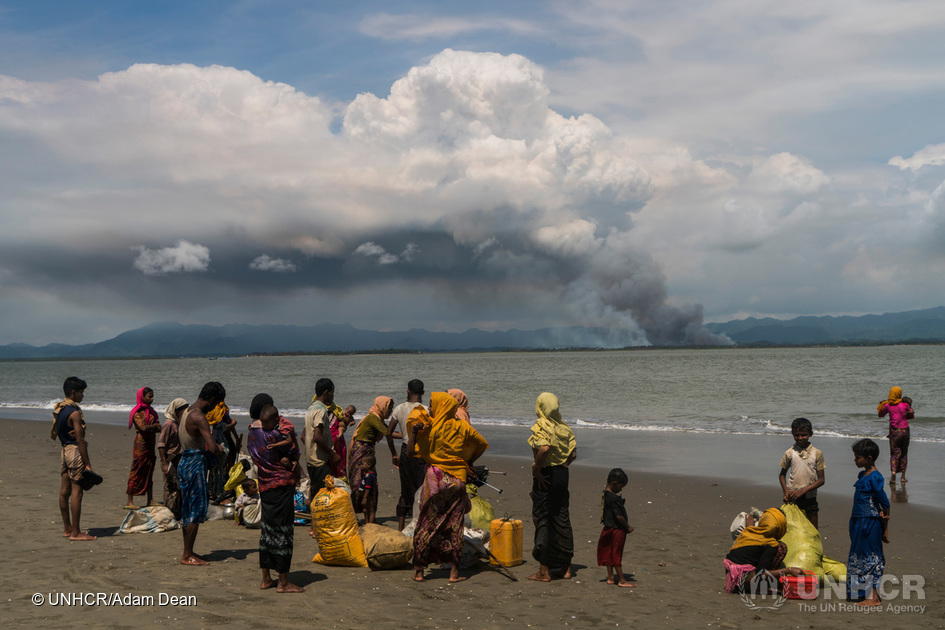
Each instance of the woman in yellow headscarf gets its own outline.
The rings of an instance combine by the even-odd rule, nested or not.
[[[878,416],[883,417],[889,414],[889,426],[888,437],[890,444],[890,466],[891,474],[889,483],[895,486],[897,473],[902,473],[901,483],[907,483],[906,472],[910,439],[910,426],[908,421],[914,418],[914,413],[911,407],[912,399],[903,397],[901,387],[896,386],[891,388],[886,400],[880,402],[877,408]]]
[[[536,423],[531,427],[532,434],[527,443],[532,447],[534,461],[532,467],[533,482],[531,496],[533,503],[532,513],[535,526],[535,539],[532,555],[540,564],[539,571],[528,578],[537,581],[550,581],[552,572],[560,573],[566,579],[572,578],[571,561],[574,549],[573,536],[569,515],[569,466],[576,457],[576,441],[572,430],[562,419],[557,398],[553,393],[541,393],[536,402]]]
[[[431,396],[430,411],[419,405],[407,418],[408,452],[412,452],[415,445],[417,455],[428,463],[426,474],[420,492],[420,509],[414,536],[414,565],[416,581],[424,581],[423,571],[427,564],[445,562],[451,563],[450,583],[467,579],[459,575],[459,563],[463,545],[463,517],[472,508],[465,489],[468,473],[472,465],[488,448],[488,443],[470,424],[455,417],[458,402],[446,392],[433,392]]]
[[[763,513],[756,525],[748,526],[740,533],[723,562],[726,570],[726,580],[725,591],[734,593],[740,589],[744,581],[754,576],[759,571],[768,571],[775,577],[789,574],[801,576],[802,570],[796,567],[778,569],[787,552],[786,544],[778,540],[786,534],[787,520],[779,508],[770,508]]]

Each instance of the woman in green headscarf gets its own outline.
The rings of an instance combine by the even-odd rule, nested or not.
[[[552,572],[559,573],[565,578],[572,578],[571,561],[574,549],[573,536],[569,515],[569,466],[576,458],[576,441],[571,429],[563,420],[559,411],[559,402],[555,394],[544,392],[536,400],[536,421],[531,430],[533,435],[527,440],[532,449],[534,461],[532,467],[533,484],[531,493],[535,531],[535,538],[532,555],[540,565],[540,570],[528,579],[547,582],[551,580]]]

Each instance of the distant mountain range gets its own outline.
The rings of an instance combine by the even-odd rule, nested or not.
[[[748,318],[721,323],[706,324],[706,328],[713,333],[726,335],[738,345],[830,345],[915,342],[945,342],[945,305],[933,308],[896,313],[887,313],[880,315],[848,316],[807,316],[786,320]]]
[[[237,324],[218,326],[192,325],[164,322],[129,331],[103,342],[81,345],[50,344],[42,347],[19,344],[0,346],[0,359],[93,358],[124,358],[154,356],[238,356],[257,353],[264,354],[400,351],[411,352],[518,350],[615,347],[613,330],[579,327],[559,327],[528,331],[514,330],[490,332],[472,329],[459,333],[439,333],[418,329],[396,332],[361,331],[349,325],[322,324],[311,327]],[[787,320],[749,318],[722,323],[705,324],[709,331],[727,336],[738,345],[829,345],[915,342],[945,342],[945,306],[929,309],[880,315],[804,317]]]

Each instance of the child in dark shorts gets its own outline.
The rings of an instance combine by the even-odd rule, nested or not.
[[[606,566],[608,574],[607,584],[616,584],[621,587],[634,587],[635,584],[627,580],[622,570],[622,558],[626,535],[632,532],[634,528],[629,525],[623,498],[618,495],[629,481],[625,472],[619,468],[615,468],[608,473],[607,484],[602,497],[602,513],[601,520],[603,527],[599,540],[597,554],[598,566]]]
[[[791,428],[795,443],[783,456],[780,463],[779,481],[783,492],[784,503],[793,503],[801,509],[815,528],[818,527],[818,516],[817,489],[825,483],[825,464],[822,452],[808,442],[813,433],[812,425],[807,418],[795,418]]]

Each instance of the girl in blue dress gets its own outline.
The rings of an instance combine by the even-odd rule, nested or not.
[[[847,583],[848,599],[857,601],[859,606],[874,606],[882,603],[877,590],[884,571],[885,562],[882,543],[888,543],[887,527],[889,518],[890,504],[884,489],[884,478],[874,465],[879,453],[879,446],[871,439],[861,439],[852,445],[856,467],[863,469],[854,485],[855,491],[849,529],[851,544],[847,568]]]

